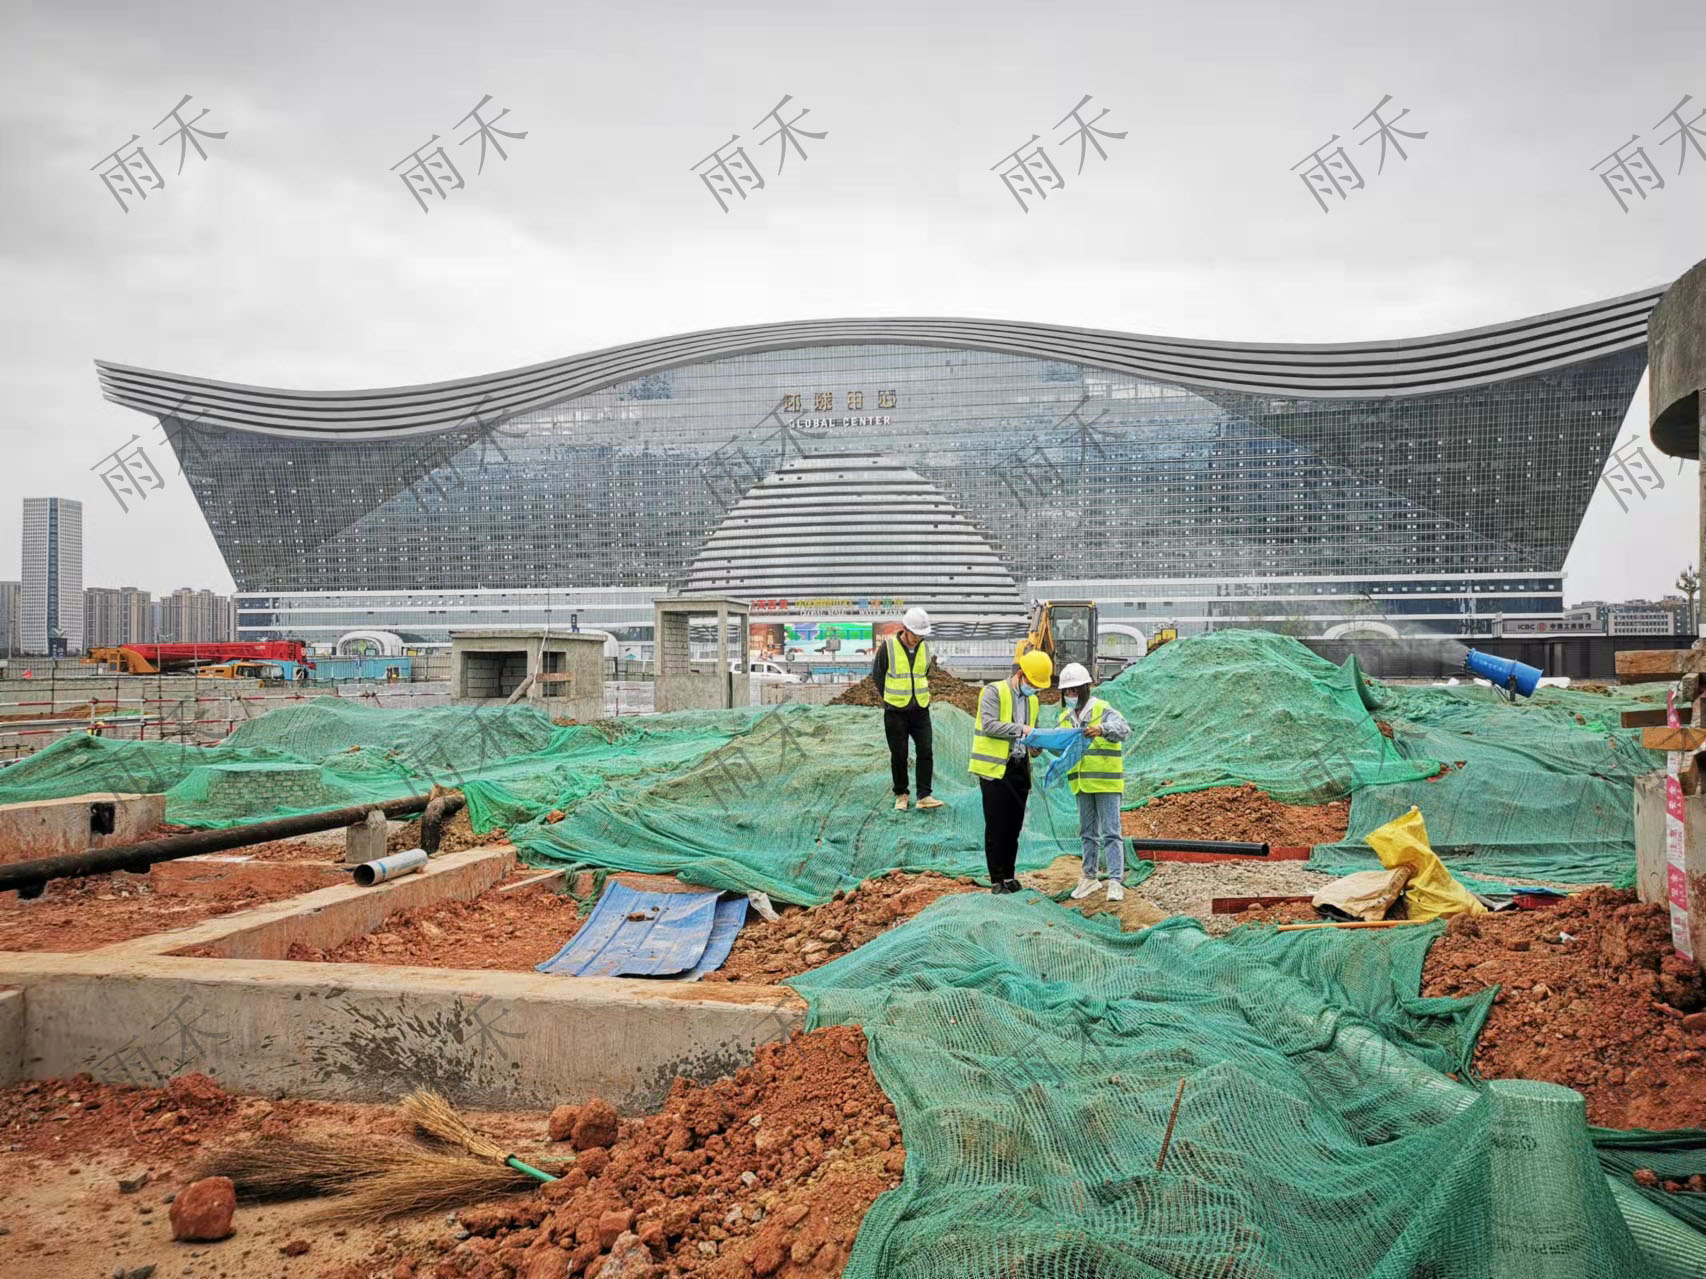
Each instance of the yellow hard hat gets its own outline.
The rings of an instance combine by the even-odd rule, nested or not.
[[[1050,684],[1053,674],[1053,663],[1049,656],[1041,651],[1033,650],[1020,655],[1019,662],[1022,673],[1028,682],[1040,688],[1045,688]]]

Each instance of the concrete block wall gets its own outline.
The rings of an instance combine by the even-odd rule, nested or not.
[[[142,838],[164,820],[165,802],[163,794],[117,794],[101,793],[59,799],[0,805],[0,861],[16,861],[75,853],[134,842]],[[95,804],[112,806],[112,832],[96,833]]]

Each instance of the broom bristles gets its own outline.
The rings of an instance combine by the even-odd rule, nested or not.
[[[382,1173],[394,1164],[398,1147],[374,1147],[301,1139],[284,1139],[257,1143],[214,1153],[196,1167],[195,1177],[225,1176],[233,1181],[238,1198],[251,1202],[290,1199],[334,1192],[362,1179]]]
[[[424,1133],[446,1143],[460,1147],[474,1154],[501,1164],[508,1157],[508,1152],[489,1138],[475,1131],[462,1117],[442,1094],[430,1089],[418,1088],[401,1100],[401,1111]]]
[[[318,1223],[372,1224],[412,1214],[461,1208],[501,1196],[536,1189],[537,1184],[529,1175],[477,1157],[410,1151],[407,1158],[395,1160],[387,1170],[351,1185],[348,1191],[312,1214],[309,1220]]]

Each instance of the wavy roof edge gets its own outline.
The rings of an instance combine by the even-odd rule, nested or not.
[[[1399,398],[1479,387],[1561,368],[1645,346],[1647,321],[1665,289],[1654,288],[1524,319],[1418,338],[1331,344],[1266,344],[1177,338],[1055,325],[969,318],[849,318],[782,322],[671,335],[485,375],[426,384],[341,391],[315,391],[245,385],[96,360],[104,398],[139,411],[237,430],[300,437],[380,438],[495,423],[667,369],[766,351],[833,345],[903,345],[991,351],[1076,364],[1175,385],[1282,398]]]

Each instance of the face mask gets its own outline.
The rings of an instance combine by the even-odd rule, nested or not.
[[[1021,678],[1018,685],[1018,690],[1021,696],[1029,697],[1037,693],[1038,689]]]

